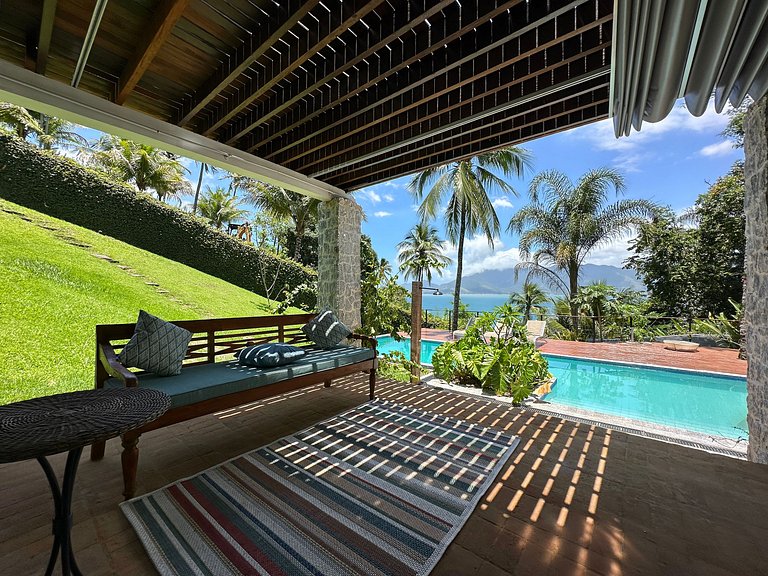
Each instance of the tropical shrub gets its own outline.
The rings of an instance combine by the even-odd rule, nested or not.
[[[391,379],[402,382],[410,382],[412,362],[401,352],[397,351],[392,352],[383,354],[379,356],[378,376]]]
[[[277,301],[300,285],[315,283],[317,276],[314,271],[268,250],[255,248],[213,228],[204,220],[167,205],[127,185],[111,180],[101,172],[85,168],[73,160],[40,150],[18,139],[0,134],[0,196],[10,201],[104,234],[181,263]],[[303,290],[294,304],[313,309],[316,303],[316,295]]]
[[[458,341],[443,343],[433,354],[432,361],[435,373],[439,378],[467,386],[480,387],[495,394],[511,397],[515,404],[519,404],[531,395],[537,385],[550,378],[547,361],[535,348],[534,344],[528,341],[524,325],[518,320],[516,310],[508,305],[497,307],[493,312],[481,314],[476,323],[468,329],[466,335]]]

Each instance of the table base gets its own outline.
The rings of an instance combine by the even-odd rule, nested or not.
[[[71,529],[72,525],[71,500],[76,473],[82,451],[81,447],[69,451],[67,459],[61,489],[50,463],[45,457],[38,457],[37,459],[44,471],[49,483],[54,502],[54,509],[55,513],[52,526],[53,530],[54,540],[47,568],[45,574],[49,576],[53,573],[58,557],[61,557],[62,572],[63,576],[82,576],[76,563],[71,543]]]

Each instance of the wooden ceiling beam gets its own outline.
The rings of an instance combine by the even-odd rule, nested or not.
[[[539,28],[552,20],[569,14],[586,0],[575,0],[553,11],[549,11],[546,3],[516,6],[508,15],[485,21],[482,25],[473,27],[471,32],[462,34],[453,44],[447,44],[454,54],[447,54],[447,47],[440,50],[430,49],[428,54],[379,82],[364,94],[366,102],[348,101],[341,107],[330,110],[327,115],[315,118],[309,123],[303,123],[280,148],[261,149],[249,146],[248,150],[270,158],[279,158],[281,153],[295,154],[296,146],[317,138],[324,133],[348,134],[348,127],[358,116],[393,105],[419,88],[434,82],[444,82],[446,86],[456,84],[474,76],[478,68],[487,68],[489,59],[494,56],[499,64],[510,54],[519,54],[520,39],[527,34],[534,38]]]
[[[43,4],[39,32],[37,40],[37,47],[35,61],[35,72],[44,75],[46,71],[50,46],[54,24],[57,0],[45,0]]]
[[[314,34],[308,29],[303,37],[299,37],[298,54],[287,64],[279,63],[268,68],[264,74],[255,78],[249,77],[245,83],[245,87],[236,94],[241,95],[226,105],[226,109],[217,111],[213,122],[202,131],[203,135],[210,136],[221,127],[239,114],[269,91],[272,87],[295,71],[319,51],[372,11],[383,0],[352,0],[336,4],[335,10],[330,10],[325,18],[319,19],[317,37],[313,38]],[[302,40],[306,42],[305,47],[301,47]]]
[[[252,138],[247,146],[248,150],[255,150],[263,147],[269,142],[311,121],[319,122],[318,116],[335,108],[369,89],[378,87],[380,83],[388,80],[401,71],[413,66],[426,69],[435,65],[437,53],[442,54],[446,50],[444,46],[452,43],[471,33],[477,28],[487,24],[492,18],[500,16],[523,0],[511,0],[503,3],[495,3],[485,11],[479,10],[468,15],[463,10],[454,18],[446,19],[432,29],[430,42],[423,45],[417,42],[407,43],[401,48],[412,51],[404,55],[398,63],[372,78],[368,77],[365,82],[338,96],[315,110],[300,112],[298,120],[289,121],[287,125],[279,123],[264,136],[259,139]],[[367,78],[361,73],[357,78]],[[422,60],[426,61],[423,65]]]
[[[303,163],[299,169],[312,171],[312,167],[326,159],[329,155],[340,156],[362,146],[375,146],[376,141],[413,126],[417,132],[431,123],[441,124],[441,117],[453,117],[452,111],[464,109],[471,109],[506,90],[510,98],[514,95],[509,90],[516,87],[521,97],[525,83],[536,77],[536,86],[544,88],[555,82],[557,71],[564,71],[566,77],[570,66],[574,66],[592,56],[598,67],[601,63],[601,54],[610,47],[610,40],[600,42],[600,36],[596,35],[597,46],[587,49],[588,43],[583,41],[584,33],[602,25],[606,21],[601,19],[546,42],[537,48],[523,52],[514,58],[506,59],[501,63],[491,66],[480,75],[474,75],[458,82],[450,82],[447,78],[440,85],[440,89],[431,94],[426,94],[388,113],[383,112],[366,114],[364,118],[365,123],[355,127],[344,125],[336,137],[324,141],[294,157],[290,161],[312,154],[314,160]],[[539,68],[532,61],[540,50],[558,46],[567,40],[578,36],[579,43],[584,42],[583,52],[559,61],[549,60],[549,65]],[[410,110],[417,110],[416,119],[408,121]],[[335,149],[331,146],[336,143],[343,144],[343,149]],[[567,50],[560,50],[560,58],[565,57]],[[522,71],[531,70],[527,73],[518,74],[518,66]]]
[[[242,45],[237,48],[201,86],[194,94],[185,98],[178,117],[174,119],[174,123],[184,127],[205,108],[217,95],[233,82],[255,62],[260,58],[309,12],[319,4],[319,0],[289,0],[284,2],[280,2],[277,15],[270,17],[255,30]]]
[[[364,50],[358,50],[356,45],[345,46],[341,62],[334,62],[328,73],[291,97],[286,97],[282,91],[248,112],[244,118],[237,122],[237,126],[229,131],[225,137],[227,142],[237,141],[255,128],[291,107],[301,99],[318,90],[359,65],[366,66],[365,60],[386,47],[392,42],[450,6],[455,4],[455,0],[444,0],[429,7],[425,1],[421,12],[416,15],[403,10],[394,12],[391,18],[383,19],[378,34],[381,39]],[[363,40],[362,36],[355,39]]]
[[[384,170],[399,170],[411,164],[427,162],[437,154],[448,154],[457,160],[468,154],[463,150],[473,146],[490,149],[504,145],[509,142],[517,143],[526,129],[549,122],[570,121],[574,116],[605,108],[608,104],[608,85],[606,84],[582,94],[564,98],[500,119],[471,131],[452,136],[443,142],[421,144],[395,156],[389,156],[357,168],[347,169],[337,176],[329,175],[326,181],[342,178],[346,181],[353,181]],[[495,139],[501,143],[491,147],[487,144]]]
[[[163,0],[153,13],[145,33],[122,72],[118,85],[115,99],[116,103],[122,105],[126,100],[172,32],[174,27],[188,6],[190,0]]]
[[[390,145],[382,146],[365,154],[360,154],[351,159],[340,161],[330,156],[323,169],[312,170],[312,177],[318,177],[327,175],[383,154],[396,155],[410,145],[433,137],[442,138],[457,131],[466,132],[475,130],[476,123],[485,124],[509,111],[524,107],[541,100],[548,101],[561,94],[594,89],[596,83],[605,82],[610,73],[610,66],[604,66],[567,79],[540,90],[507,100],[496,106],[479,110],[473,110],[462,115],[454,115],[452,120],[425,131],[413,132],[409,138],[400,137]]]

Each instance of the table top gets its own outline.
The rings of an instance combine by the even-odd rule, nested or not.
[[[30,459],[66,451],[111,438],[144,425],[166,412],[170,405],[169,396],[157,390],[142,388],[123,388],[119,389],[98,389],[65,393],[37,398],[0,406],[0,463]]]

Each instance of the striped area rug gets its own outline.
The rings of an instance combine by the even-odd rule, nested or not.
[[[519,442],[516,437],[497,430],[386,401],[375,400],[192,477],[122,504],[122,508],[161,575],[203,574],[217,576],[232,574],[294,575],[426,575],[432,570]]]

